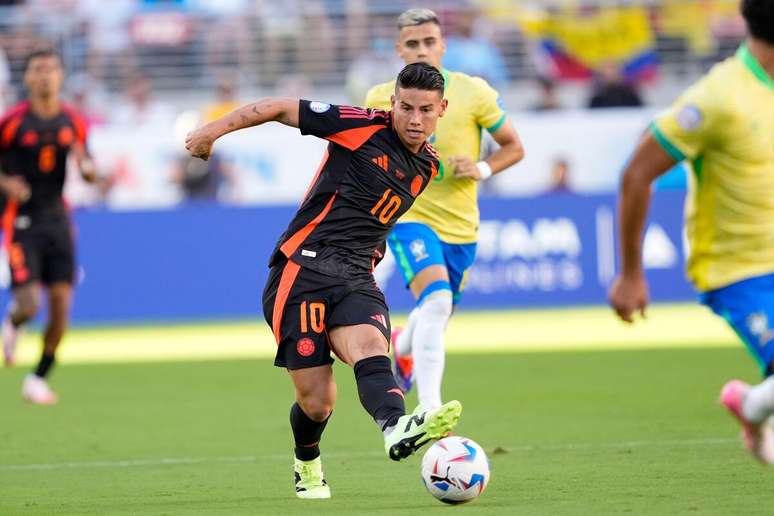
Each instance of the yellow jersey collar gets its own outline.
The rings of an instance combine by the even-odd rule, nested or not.
[[[749,50],[748,46],[746,44],[742,44],[736,53],[736,56],[755,76],[759,80],[770,89],[774,90],[774,80],[766,71],[756,59]]]

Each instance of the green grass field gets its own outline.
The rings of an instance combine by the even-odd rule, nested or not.
[[[0,514],[286,514],[433,514],[455,512],[486,515],[697,514],[772,514],[772,471],[759,467],[742,450],[736,425],[715,402],[720,386],[732,376],[755,380],[755,364],[727,331],[702,312],[676,307],[655,309],[643,329],[605,327],[608,313],[594,309],[559,312],[509,312],[460,315],[450,330],[452,352],[447,359],[446,397],[461,399],[465,410],[457,433],[475,439],[489,452],[493,477],[483,497],[468,505],[452,507],[434,501],[419,481],[419,456],[397,464],[384,457],[380,433],[359,405],[351,371],[338,363],[339,402],[322,444],[326,474],[334,496],[328,501],[295,500],[292,482],[292,441],[287,417],[293,395],[286,374],[272,366],[260,325],[211,325],[191,327],[86,330],[73,333],[53,382],[63,400],[55,407],[28,406],[19,399],[19,385],[28,367],[0,371]],[[194,344],[188,360],[180,350],[195,336],[208,339],[230,359],[213,359]],[[690,340],[687,329],[652,330],[672,317],[714,338]],[[568,332],[576,320],[587,329],[578,339],[550,344],[548,334]],[[231,340],[250,332],[259,334],[258,352],[241,350]],[[501,346],[463,347],[465,337],[486,343],[501,338]],[[32,357],[36,342],[25,340],[22,357]],[[144,344],[168,340],[169,353]],[[608,337],[619,330],[626,336],[617,347]]]

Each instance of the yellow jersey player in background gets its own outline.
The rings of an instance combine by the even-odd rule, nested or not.
[[[441,168],[435,180],[396,225],[388,241],[406,283],[417,300],[417,305],[410,315],[406,328],[393,334],[396,379],[405,393],[416,379],[419,403],[429,409],[441,406],[441,387],[445,357],[443,338],[448,321],[464,287],[466,273],[474,261],[479,221],[477,199],[478,183],[520,161],[524,155],[521,143],[504,110],[498,94],[484,79],[442,69],[441,61],[446,48],[437,15],[429,9],[411,9],[398,16],[399,35],[395,49],[406,64],[424,62],[441,70],[445,79],[445,98],[450,102],[446,116],[440,120],[431,142],[441,156]],[[395,86],[394,81],[373,87],[367,94],[366,107],[388,109]],[[488,130],[500,148],[485,160],[480,161],[482,129]]]
[[[610,291],[610,304],[624,321],[631,322],[635,310],[644,311],[649,299],[641,259],[641,236],[648,208],[651,182],[679,161],[688,160],[693,168],[685,212],[685,223],[690,249],[687,274],[700,293],[700,300],[730,324],[758,361],[765,380],[753,387],[739,380],[728,381],[721,393],[721,402],[741,423],[746,445],[756,458],[766,464],[774,463],[774,435],[767,421],[774,412],[774,193],[774,0],[744,0],[741,7],[750,36],[734,56],[719,64],[683,94],[669,111],[656,119],[624,173],[619,204],[622,268]]]

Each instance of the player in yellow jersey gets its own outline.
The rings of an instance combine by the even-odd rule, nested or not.
[[[479,221],[477,199],[478,183],[520,161],[524,154],[521,143],[504,110],[498,93],[482,79],[442,69],[441,61],[446,48],[436,13],[427,9],[411,9],[399,15],[396,51],[406,64],[424,62],[442,70],[445,80],[445,97],[450,102],[445,118],[441,119],[431,141],[441,158],[441,168],[435,180],[396,225],[388,240],[405,281],[418,301],[410,315],[407,327],[394,336],[396,378],[403,391],[409,390],[415,376],[420,405],[432,409],[441,405],[441,386],[444,364],[443,335],[448,321],[464,287],[466,272],[474,261]],[[366,105],[373,108],[387,109],[395,86],[394,81],[373,87],[367,94]],[[488,130],[501,147],[485,160],[480,160],[482,130]]]
[[[774,463],[774,434],[767,421],[774,412],[774,221],[774,0],[742,0],[742,10],[750,36],[734,56],[717,65],[703,78],[687,90],[667,112],[657,118],[636,151],[623,176],[619,206],[622,270],[610,290],[610,303],[622,320],[632,322],[635,310],[644,311],[649,299],[641,259],[641,236],[650,198],[650,186],[653,180],[679,162],[687,159],[692,166],[685,212],[685,223],[690,249],[687,274],[700,293],[700,300],[730,324],[758,361],[765,380],[754,387],[738,380],[728,381],[721,393],[721,402],[741,423],[747,448],[763,463]]]

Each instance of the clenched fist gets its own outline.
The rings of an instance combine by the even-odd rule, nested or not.
[[[206,161],[210,156],[214,140],[204,126],[187,134],[185,146],[191,156],[202,159]]]

